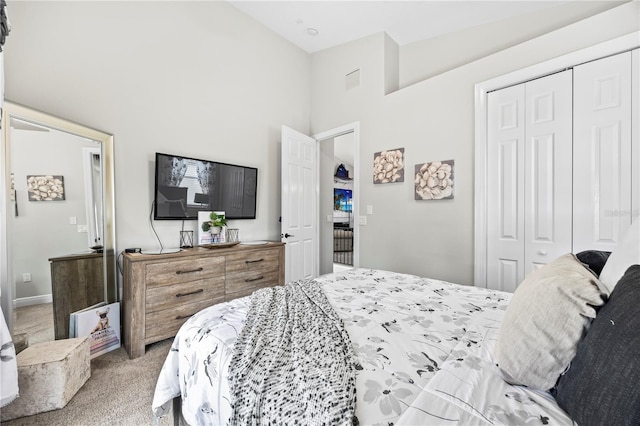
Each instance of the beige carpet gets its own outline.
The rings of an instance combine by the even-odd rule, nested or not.
[[[3,422],[1,426],[28,425],[55,425],[66,426],[121,425],[125,426],[154,425],[154,418],[151,411],[151,406],[157,378],[172,343],[172,338],[148,346],[145,355],[131,361],[123,347],[95,358],[91,362],[91,376],[65,408],[19,419]],[[160,419],[158,426],[172,425],[173,419],[170,415]],[[32,339],[33,335],[28,338],[31,345],[42,335],[47,335],[48,330],[41,333],[39,329],[36,339]]]
[[[53,313],[53,307],[52,303],[44,303],[46,304],[31,305],[14,309],[13,335],[26,333],[29,343],[32,344],[54,340]]]

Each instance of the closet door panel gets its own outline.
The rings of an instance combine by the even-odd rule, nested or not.
[[[525,275],[562,255],[571,251],[572,201],[571,203],[572,183],[571,161],[572,157],[572,71],[565,71],[526,83],[525,162]]]
[[[487,246],[487,288],[513,292],[524,277],[524,126],[524,85],[519,85],[488,94],[488,174],[487,179],[489,187],[487,203],[488,207],[488,216],[487,231],[489,236]]]
[[[592,249],[612,251],[631,223],[632,209],[631,165],[632,161],[631,138],[632,117],[631,112],[631,51],[574,67],[574,196],[573,202],[574,216],[573,227],[574,233],[573,252]]]

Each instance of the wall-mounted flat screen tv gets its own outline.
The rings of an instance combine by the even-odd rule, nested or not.
[[[352,191],[347,189],[334,188],[334,210],[342,211],[347,212],[352,212]]]
[[[155,172],[155,198],[154,219],[159,220],[197,220],[199,211],[224,211],[228,219],[255,219],[256,215],[257,180],[257,168],[249,167],[191,158],[175,155],[156,153]]]

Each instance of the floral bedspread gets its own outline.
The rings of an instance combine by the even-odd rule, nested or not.
[[[455,284],[403,274],[376,270],[356,269],[317,278],[329,301],[343,321],[352,343],[356,361],[356,415],[360,425],[419,424],[423,425],[486,424],[572,424],[570,420],[548,394],[510,385],[503,381],[492,359],[492,350],[501,319],[510,297],[508,293]],[[227,374],[234,343],[242,327],[248,309],[249,297],[206,308],[185,323],[176,337],[159,377],[153,401],[154,415],[161,416],[168,412],[173,397],[182,395],[182,412],[185,420],[191,425],[227,424],[231,411]]]

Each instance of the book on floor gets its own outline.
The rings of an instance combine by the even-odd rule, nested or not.
[[[120,323],[120,303],[116,302],[107,305],[103,303],[72,313],[70,317],[70,337],[75,337],[90,336],[90,358],[94,358],[105,353],[116,349],[121,346]]]

